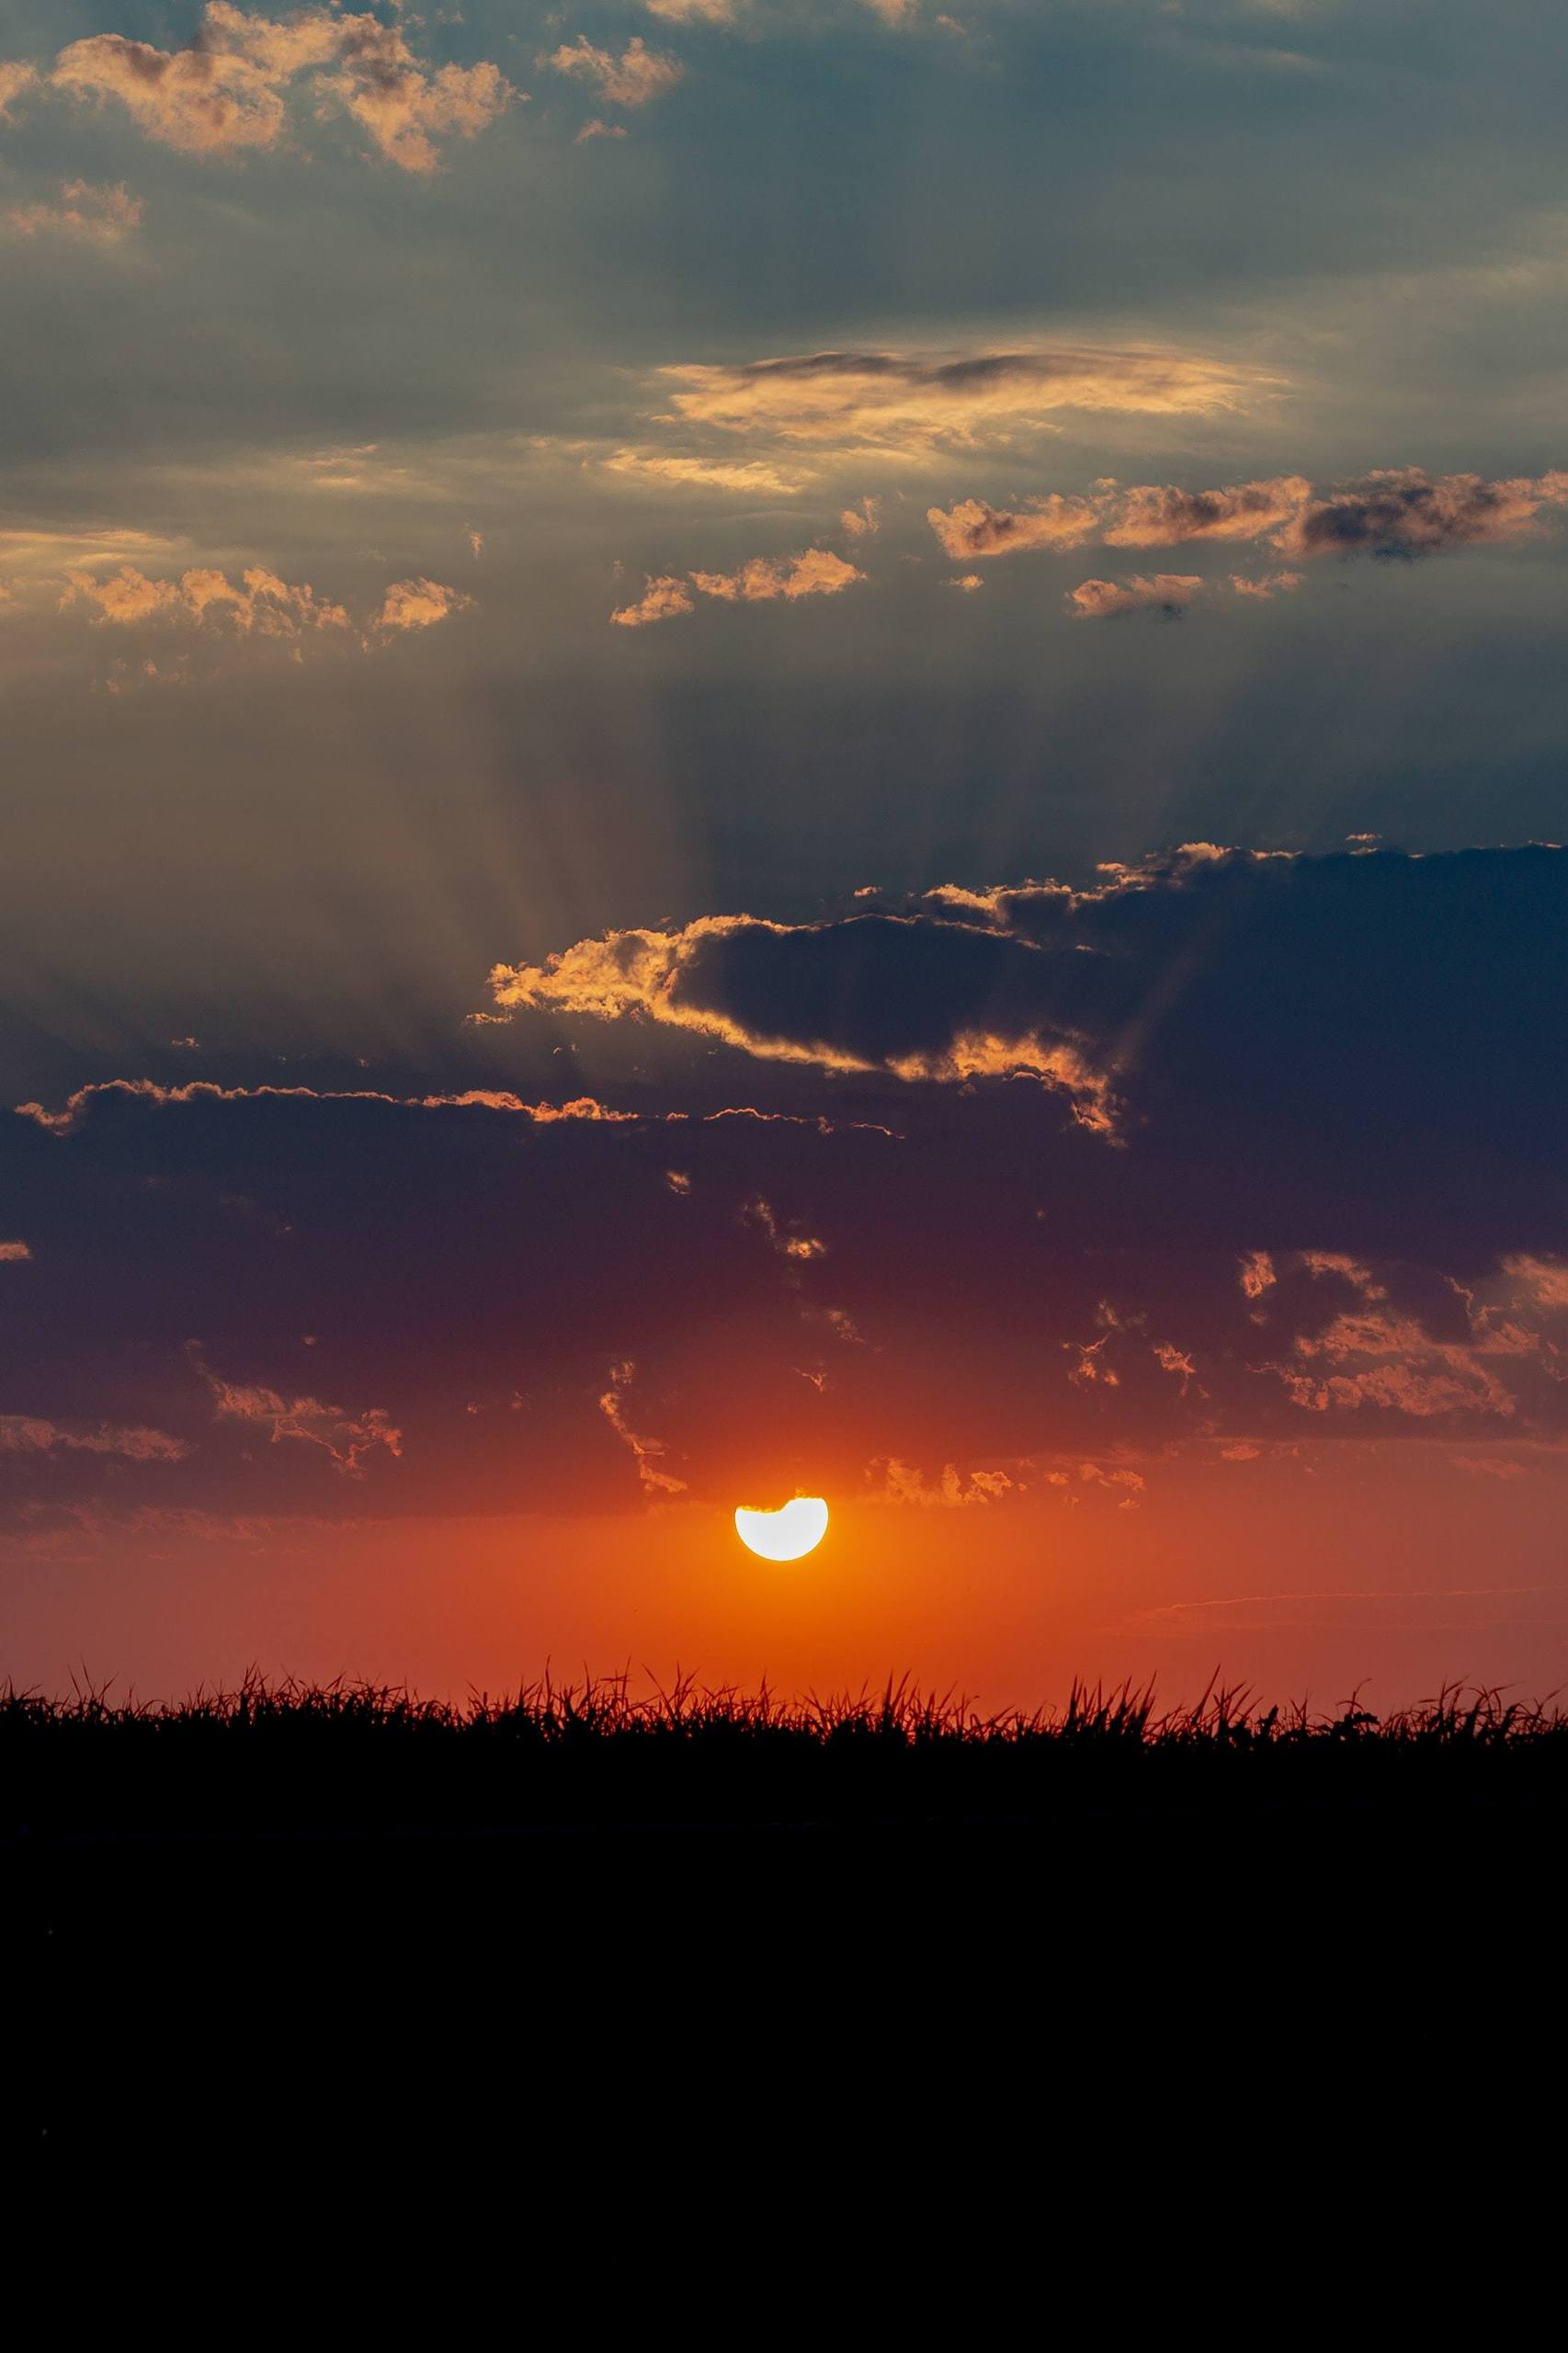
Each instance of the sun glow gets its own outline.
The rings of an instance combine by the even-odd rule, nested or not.
[[[777,1511],[760,1511],[738,1506],[734,1514],[735,1528],[743,1542],[755,1553],[766,1559],[781,1562],[800,1559],[818,1546],[827,1529],[829,1515],[826,1501],[819,1497],[796,1496]]]

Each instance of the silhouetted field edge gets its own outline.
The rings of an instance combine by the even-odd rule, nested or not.
[[[249,1676],[233,1690],[199,1691],[181,1703],[116,1701],[104,1688],[52,1699],[11,1687],[0,1694],[0,1826],[10,1836],[160,1830],[483,1829],[674,1823],[1022,1821],[1105,1812],[1568,1810],[1568,1717],[1554,1700],[1522,1704],[1495,1690],[1447,1687],[1427,1701],[1380,1717],[1352,1699],[1334,1712],[1259,1703],[1245,1688],[1213,1683],[1197,1703],[1163,1710],[1152,1688],[1076,1686],[1062,1708],[985,1713],[966,1699],[892,1681],[881,1691],[794,1699],[701,1685],[690,1676],[636,1696],[625,1676],[534,1684],[498,1699],[479,1691],[461,1703],[426,1699],[403,1688],[343,1680],[316,1686]]]

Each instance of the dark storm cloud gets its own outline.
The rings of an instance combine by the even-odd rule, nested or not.
[[[678,967],[648,989],[647,942],[609,961],[645,989],[635,1008],[758,1091],[744,1109],[673,1119],[594,1100],[533,1104],[492,1089],[458,1099],[207,1086],[96,1087],[4,1122],[7,1229],[28,1252],[0,1267],[0,1482],[20,1511],[81,1502],[336,1516],[442,1508],[624,1507],[806,1472],[852,1493],[896,1465],[992,1467],[1025,1487],[1062,1456],[1341,1434],[1561,1436],[1568,1426],[1568,1051],[1562,1036],[1568,853],[1540,849],[1419,859],[1383,855],[1275,861],[1190,853],[1079,892],[1043,888],[937,894],[907,912],[793,928],[735,922],[681,939]],[[796,1094],[813,1073],[816,1114],[767,1117],[769,1070],[744,1040],[807,1058],[779,1074]],[[983,1060],[975,1040],[1030,1041]]]
[[[540,966],[499,969],[494,982],[499,1005],[682,1027],[768,1056],[928,1082],[1034,1074],[1063,1095],[1080,1120],[1168,1167],[1173,1157],[1234,1200],[1239,1174],[1341,1215],[1392,1183],[1409,1189],[1399,1213],[1419,1222],[1446,1196],[1449,1211],[1500,1245],[1509,1220],[1550,1226],[1562,1212],[1555,1164],[1568,1150],[1568,1034],[1551,1014],[1568,994],[1568,853],[1544,847],[1418,858],[1383,851],[1305,859],[1199,849],[1109,875],[1100,887],[934,892],[916,908],[793,926],[733,917],[580,943]]]
[[[1542,506],[1568,504],[1568,472],[1556,472],[1536,478],[1489,481],[1471,472],[1434,481],[1418,469],[1379,472],[1331,496],[1305,505],[1292,521],[1275,535],[1274,544],[1288,553],[1304,556],[1364,552],[1381,558],[1413,559],[1455,548],[1508,540],[1528,532]]]

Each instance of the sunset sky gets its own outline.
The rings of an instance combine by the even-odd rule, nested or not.
[[[1562,160],[1568,16],[1523,0],[747,0],[259,10],[216,0],[10,0],[0,17],[0,683],[7,843],[0,885],[0,1676],[54,1690],[83,1672],[167,1694],[244,1670],[392,1677],[442,1693],[595,1666],[823,1688],[906,1671],[999,1704],[1058,1699],[1075,1676],[1154,1677],[1174,1700],[1221,1670],[1273,1695],[1399,1702],[1458,1677],[1542,1695],[1568,1678],[1568,194]],[[744,1552],[733,1509],[824,1495],[829,1536],[791,1567]]]

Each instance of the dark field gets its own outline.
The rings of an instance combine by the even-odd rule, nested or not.
[[[658,2179],[655,2152],[831,2112],[840,2153],[890,2099],[903,2111],[963,2108],[1197,2098],[1239,2116],[1261,2101],[1356,2103],[1459,2067],[1478,2098],[1553,2082],[1554,1912],[1568,1810],[1568,1722],[1559,1711],[1455,1692],[1383,1722],[1354,1706],[1324,1718],[1259,1708],[1218,1688],[1198,1708],[1163,1715],[1149,1694],[1079,1692],[1059,1715],[994,1720],[907,1688],[814,1706],[683,1687],[641,1700],[615,1681],[448,1709],[386,1689],[262,1687],[164,1709],[11,1696],[0,1707],[6,1960],[20,2040],[8,2122],[53,2163],[138,2154],[234,2104],[242,2154],[379,2143],[382,2128],[437,2145],[453,2118],[534,2184],[607,2161]]]

